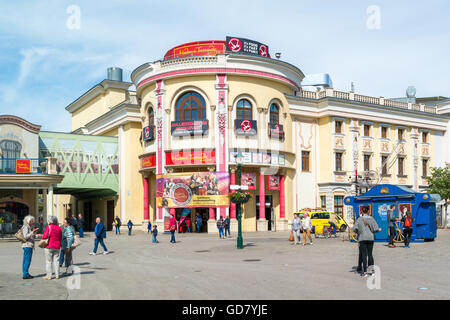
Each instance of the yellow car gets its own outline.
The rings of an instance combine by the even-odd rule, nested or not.
[[[317,228],[319,234],[323,234],[323,228],[326,224],[327,227],[331,226],[329,225],[330,216],[334,216],[336,222],[337,231],[343,232],[347,229],[348,225],[343,218],[331,212],[323,211],[311,211],[309,212],[303,211],[298,212],[300,218],[303,218],[304,214],[308,213],[311,219],[312,225],[313,226],[312,230],[313,234]]]

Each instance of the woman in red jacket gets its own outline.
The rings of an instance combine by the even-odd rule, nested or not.
[[[403,224],[404,222],[404,227],[403,231],[405,248],[410,248],[409,243],[410,245],[410,238],[412,234],[412,225],[413,219],[410,211],[407,211],[405,216],[402,218]]]
[[[177,222],[174,216],[175,215],[171,215],[171,218],[169,224],[169,230],[171,233],[171,238],[170,242],[172,243],[176,243],[175,236],[175,234],[174,236],[177,226]]]
[[[44,248],[45,253],[46,265],[46,277],[43,278],[46,280],[52,280],[52,264],[55,272],[55,278],[59,280],[59,258],[62,239],[62,231],[58,224],[58,219],[54,216],[50,216],[48,219],[48,225],[44,232],[42,239],[48,239],[48,245]]]

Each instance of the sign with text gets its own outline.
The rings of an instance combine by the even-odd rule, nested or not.
[[[243,54],[259,56],[264,57],[269,57],[270,59],[269,48],[267,45],[251,40],[243,38],[232,37],[226,36],[226,51],[230,53],[239,53]]]
[[[241,135],[252,136],[257,134],[257,121],[255,120],[249,120],[235,119],[235,125],[236,135]]]
[[[172,136],[193,136],[197,135],[201,136],[207,134],[208,132],[208,120],[201,120],[199,121],[172,121],[171,124],[171,132]]]
[[[229,196],[229,176],[228,172],[196,172],[192,173],[175,173],[156,176],[156,203],[157,207],[172,208],[183,208],[204,207],[209,208],[228,207],[230,203]]]
[[[16,173],[31,173],[31,163],[30,159],[16,159]]]
[[[225,50],[225,43],[222,39],[221,41],[202,41],[187,43],[176,47],[168,51],[164,57],[164,59],[171,59],[190,56],[203,56],[208,55],[208,56],[220,54],[224,54]]]
[[[141,159],[141,169],[152,168],[156,167],[156,154],[152,154],[154,155],[149,155],[142,158]]]
[[[194,150],[174,152],[166,152],[166,165],[181,165],[204,164],[216,164],[216,153],[214,149],[212,150]]]
[[[143,128],[142,135],[144,141],[150,141],[154,139],[154,126],[148,126]]]
[[[285,133],[283,129],[283,126],[279,124],[269,123],[268,126],[269,133],[269,137],[274,139],[283,140],[285,136]]]

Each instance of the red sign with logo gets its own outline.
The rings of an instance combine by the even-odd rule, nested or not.
[[[151,155],[141,158],[141,169],[150,168],[156,167],[156,155],[154,154],[152,155]]]
[[[200,41],[188,43],[175,47],[170,50],[165,54],[164,59],[171,59],[190,56],[200,56],[211,55],[224,54],[225,50],[225,41]]]
[[[198,150],[194,151],[190,151],[168,152],[166,154],[166,165],[180,165],[203,164],[216,164],[216,154],[215,150]]]
[[[31,171],[31,164],[30,159],[16,159],[16,173],[30,173]]]

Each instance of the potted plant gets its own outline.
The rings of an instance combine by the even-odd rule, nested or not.
[[[247,192],[237,191],[235,191],[230,194],[230,201],[237,204],[239,203],[240,204],[247,203],[251,197],[251,194]]]

